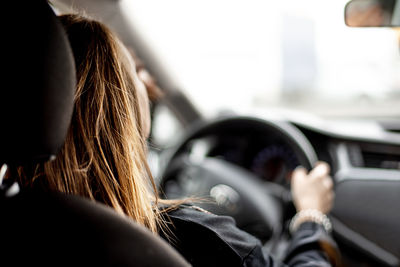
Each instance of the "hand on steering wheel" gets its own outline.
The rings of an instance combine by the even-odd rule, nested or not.
[[[297,168],[292,175],[291,184],[291,191],[294,204],[298,212],[309,209],[315,209],[325,214],[329,213],[333,205],[334,195],[332,178],[329,176],[330,168],[328,164],[324,162],[318,162],[315,167],[308,174],[305,168]]]

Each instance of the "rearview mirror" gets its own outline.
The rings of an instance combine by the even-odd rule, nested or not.
[[[345,11],[345,22],[347,26],[354,27],[400,27],[400,0],[352,0],[346,4]]]

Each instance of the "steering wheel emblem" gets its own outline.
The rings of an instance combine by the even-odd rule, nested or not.
[[[210,196],[215,200],[218,205],[223,207],[230,211],[230,212],[234,212],[238,207],[239,201],[240,201],[240,197],[238,193],[231,187],[224,184],[220,184],[211,188],[210,192]]]

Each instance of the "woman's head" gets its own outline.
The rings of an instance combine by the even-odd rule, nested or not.
[[[33,184],[42,185],[47,189],[80,195],[101,201],[117,210],[126,214],[156,232],[157,215],[154,211],[157,200],[153,181],[148,167],[146,163],[146,138],[149,130],[148,117],[148,102],[144,86],[137,77],[135,65],[128,52],[121,42],[109,29],[99,22],[76,15],[64,15],[59,17],[67,33],[74,54],[78,81],[75,97],[75,106],[71,125],[64,146],[55,160],[36,167],[34,171],[35,177]],[[29,183],[28,179],[22,182]],[[153,183],[153,189],[149,186]]]
[[[90,96],[95,95],[92,99],[101,100],[104,98],[109,100],[109,106],[116,109],[111,111],[118,112],[125,109],[133,112],[137,120],[136,127],[144,137],[147,129],[143,129],[143,123],[148,123],[142,113],[148,113],[148,103],[147,94],[144,85],[137,76],[135,64],[128,51],[115,34],[102,24],[94,20],[89,19],[76,15],[65,15],[59,17],[68,35],[74,53],[78,77],[77,96],[83,91]],[[98,90],[88,90],[88,88],[98,88]],[[118,108],[114,103],[122,103]],[[107,98],[111,96],[115,96],[120,98]],[[123,102],[124,98],[131,103]]]

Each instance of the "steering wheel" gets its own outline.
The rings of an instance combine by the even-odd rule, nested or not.
[[[176,198],[196,196],[211,196],[214,202],[206,201],[200,201],[198,205],[216,214],[233,216],[236,221],[238,227],[253,234],[266,244],[278,239],[282,233],[285,208],[291,203],[290,190],[283,186],[272,182],[265,182],[248,170],[222,159],[207,156],[207,137],[216,136],[238,130],[245,132],[250,131],[262,132],[266,136],[270,135],[279,136],[287,146],[292,149],[300,165],[308,169],[315,165],[317,158],[315,151],[305,136],[293,125],[283,121],[273,121],[250,117],[226,117],[216,119],[210,122],[201,122],[193,126],[186,132],[185,136],[170,155],[164,168],[161,173],[161,192],[164,192],[167,198]]]

